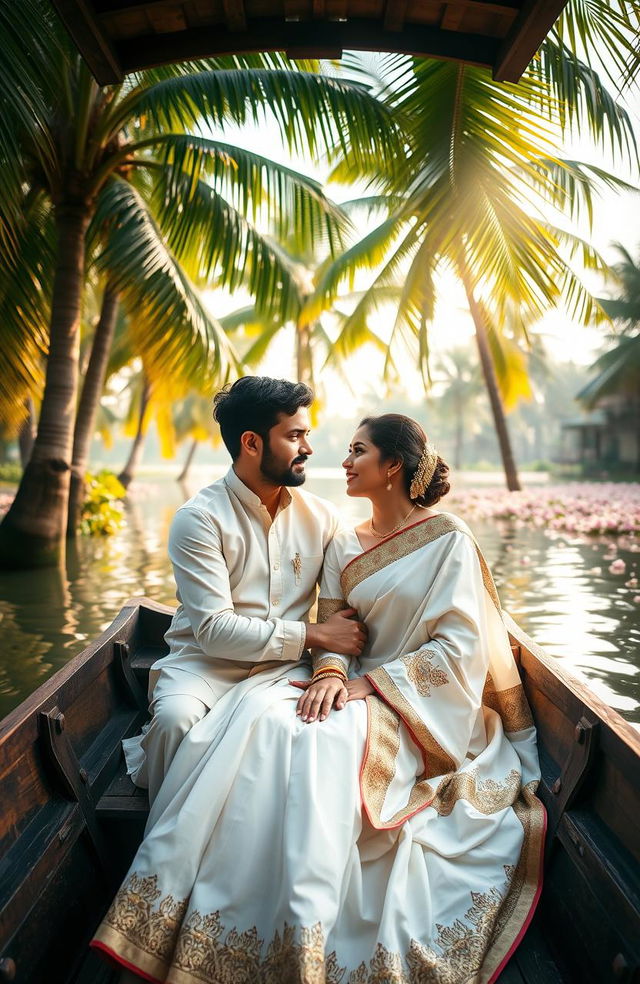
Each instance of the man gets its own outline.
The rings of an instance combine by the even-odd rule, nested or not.
[[[298,488],[305,480],[305,463],[312,451],[309,441],[309,407],[314,396],[307,385],[248,375],[216,394],[214,413],[233,463],[225,477],[200,491],[178,510],[170,530],[169,551],[176,581],[179,606],[166,637],[170,652],[151,667],[150,680],[152,720],[142,737],[124,743],[129,769],[138,785],[147,785],[152,803],[183,737],[234,684],[261,670],[300,659],[307,647],[327,648],[346,656],[361,655],[366,636],[364,626],[350,617],[356,613],[351,608],[337,613],[322,625],[308,622],[326,549],[340,523],[333,505]]]

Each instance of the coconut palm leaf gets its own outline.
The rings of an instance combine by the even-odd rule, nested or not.
[[[632,337],[617,338],[614,348],[600,356],[590,368],[598,373],[577,395],[577,399],[592,409],[602,397],[626,391],[633,395],[637,394],[640,383],[640,333]]]
[[[44,362],[48,348],[48,326],[55,257],[56,238],[50,209],[43,195],[29,195],[24,207],[24,221],[19,229],[14,244],[14,262],[11,266],[0,264],[0,350],[3,354],[3,369],[0,375],[0,416],[12,429],[22,420],[24,400],[27,394],[40,395],[44,380]]]
[[[194,279],[216,277],[218,283],[233,291],[243,286],[250,292],[263,315],[276,315],[284,322],[295,316],[297,309],[297,286],[294,269],[288,257],[271,237],[264,235],[207,183],[200,180],[190,194],[187,218],[180,196],[166,194],[163,175],[160,174],[152,201],[152,207],[172,249]],[[185,185],[190,182],[185,176]]]
[[[584,217],[592,226],[595,198],[602,189],[619,193],[633,192],[640,193],[639,187],[598,166],[569,159],[555,159],[543,158],[533,166],[540,171],[540,182],[537,181],[535,173],[529,175],[531,186],[538,189],[545,200],[551,202],[572,219],[579,221]]]
[[[128,313],[130,331],[145,352],[145,365],[152,375],[160,377],[168,371],[191,385],[205,377],[223,382],[238,365],[237,358],[229,341],[221,327],[208,311],[166,244],[143,200],[128,182],[114,179],[102,190],[94,222],[108,232],[106,246],[96,261],[97,269],[108,275],[120,295],[123,306]]]
[[[347,220],[341,210],[325,196],[319,183],[292,169],[254,153],[224,142],[189,135],[168,134],[157,137],[154,142],[163,155],[162,187],[165,197],[178,200],[185,211],[187,222],[190,197],[195,191],[199,181],[206,177],[237,210],[255,220],[260,217],[281,237],[291,233],[291,222],[299,240],[312,249],[320,242],[329,244],[331,251],[340,246]],[[157,160],[149,161],[151,168],[157,168]],[[139,163],[144,168],[144,159]]]
[[[637,157],[638,148],[632,120],[628,112],[609,91],[596,70],[590,65],[579,59],[573,50],[552,33],[544,42],[539,57],[533,60],[527,71],[528,76],[533,76],[543,82],[546,90],[537,101],[540,108],[551,120],[556,118],[564,134],[572,128],[581,132],[588,132],[596,142],[622,155]],[[551,93],[555,99],[548,98]]]
[[[47,96],[55,77],[56,67],[63,55],[60,43],[53,29],[53,12],[37,0],[26,0],[17,4],[9,0],[0,0],[0,42],[2,53],[0,60],[0,166],[2,177],[0,184],[0,244],[6,262],[12,263],[15,259],[17,230],[22,220],[21,208],[28,167],[24,152],[25,142],[33,147],[39,167],[49,167],[53,156],[53,143],[48,127],[48,108]],[[37,76],[33,70],[34,64],[38,65]]]
[[[268,115],[274,118],[282,136],[291,150],[316,155],[323,150],[332,150],[336,144],[346,149],[347,141],[362,149],[363,160],[375,148],[379,156],[391,162],[400,150],[397,128],[392,113],[357,83],[348,83],[309,73],[262,69],[207,70],[180,78],[169,78],[149,87],[140,87],[128,93],[110,117],[109,124],[114,136],[133,115],[148,117],[156,131],[198,128],[203,122],[211,126],[222,126],[225,122],[262,124]]]

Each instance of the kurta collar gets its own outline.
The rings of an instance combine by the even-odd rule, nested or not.
[[[237,475],[232,466],[224,477],[224,481],[227,486],[240,500],[246,507],[259,512],[266,511],[266,508],[259,497],[242,482]],[[282,487],[278,513],[292,503],[292,495],[288,488]]]

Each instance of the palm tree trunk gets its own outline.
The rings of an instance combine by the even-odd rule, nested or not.
[[[84,270],[85,237],[90,217],[90,205],[78,195],[57,204],[56,219],[58,247],[52,301],[49,353],[47,363],[44,394],[37,433],[32,454],[11,507],[0,525],[0,556],[3,567],[33,567],[60,563],[63,557],[67,517],[78,378],[79,331]]]
[[[198,440],[194,438],[191,444],[182,470],[177,479],[179,483],[185,482],[195,454],[198,444]]]
[[[302,326],[298,324],[296,327],[296,369],[297,381],[313,386],[313,367],[311,347],[311,329],[309,325]]]
[[[103,295],[100,317],[96,328],[79,404],[74,433],[67,530],[67,536],[72,537],[76,535],[85,496],[85,477],[96,418],[101,396],[118,313],[118,295],[113,286],[107,283]]]
[[[460,470],[462,461],[462,453],[464,430],[464,416],[462,408],[459,405],[456,410],[456,419],[454,445],[454,468],[458,471]]]
[[[18,436],[18,444],[21,464],[24,471],[31,457],[35,440],[36,430],[35,409],[32,397],[29,394],[24,401],[27,413],[25,418],[20,428]]]
[[[475,336],[485,383],[488,393],[494,420],[494,424],[501,454],[507,487],[511,491],[520,491],[521,489],[512,449],[505,416],[487,336],[487,332],[483,313],[475,297],[470,278],[462,263],[459,263],[459,270],[475,327]]]
[[[141,398],[137,431],[133,442],[128,460],[118,478],[125,489],[129,487],[141,460],[144,444],[145,435],[144,426],[144,419],[150,396],[150,386],[145,377]]]

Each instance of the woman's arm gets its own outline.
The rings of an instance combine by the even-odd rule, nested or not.
[[[331,650],[332,639],[328,638],[328,645],[316,648],[312,651],[313,677],[311,684],[291,681],[306,692],[299,699],[296,712],[305,722],[310,723],[317,719],[324,720],[334,706],[339,711],[347,702],[346,684],[349,670],[350,659]],[[341,615],[350,621],[355,614],[343,597],[340,579],[341,565],[334,539],[325,554],[318,605],[318,627]],[[366,627],[353,618],[355,644],[352,655],[359,655],[366,640]]]

